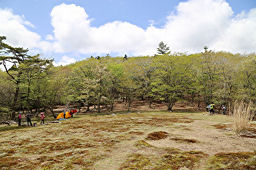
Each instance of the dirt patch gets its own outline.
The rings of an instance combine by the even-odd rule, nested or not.
[[[194,139],[190,139],[178,138],[172,138],[169,140],[173,140],[177,142],[190,143],[199,143],[199,141]]]
[[[159,132],[155,132],[148,134],[148,135],[146,139],[149,140],[158,140],[167,138],[168,134],[167,132],[161,131],[157,131]]]
[[[217,129],[226,129],[231,127],[231,125],[229,124],[218,124],[214,125],[211,125]]]
[[[256,152],[240,152],[236,153],[219,153],[213,156],[209,159],[207,168],[210,169],[256,169]]]

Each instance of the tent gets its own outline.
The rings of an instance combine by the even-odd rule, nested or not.
[[[71,117],[71,116],[70,112],[66,112],[65,117],[65,118],[64,117],[64,113],[63,112],[59,114],[56,119],[60,120],[58,119],[66,119]]]

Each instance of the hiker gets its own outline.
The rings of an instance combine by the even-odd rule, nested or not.
[[[226,108],[223,104],[222,107],[221,107],[223,115],[226,115]]]
[[[214,114],[214,104],[210,104],[209,111],[211,116],[212,115]]]
[[[73,119],[74,110],[70,110],[70,114]]]
[[[39,124],[44,124],[44,121],[45,117],[44,112],[41,112],[40,119],[41,117],[41,123]]]
[[[32,122],[31,121],[30,114],[27,114],[26,117],[28,127],[30,125],[32,128]]]
[[[21,126],[21,121],[22,117],[21,112],[19,112],[18,119],[18,126]]]

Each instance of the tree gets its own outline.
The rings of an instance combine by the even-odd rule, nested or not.
[[[15,111],[19,110],[18,100],[20,96],[21,85],[25,83],[28,83],[28,91],[26,92],[27,98],[27,102],[29,98],[30,88],[30,86],[31,80],[36,77],[44,71],[52,62],[52,60],[45,60],[40,58],[39,55],[31,56],[27,54],[29,50],[27,49],[13,47],[3,42],[6,38],[7,37],[1,36],[0,37],[0,64],[2,64],[5,70],[5,71],[11,79],[11,80],[15,85],[15,89],[14,96],[12,104],[12,119],[16,118],[15,117]],[[13,65],[9,68],[8,69],[8,65]]]
[[[163,55],[156,58],[154,58],[153,63],[152,63],[155,68],[154,72],[153,72],[152,91],[155,100],[161,101],[166,103],[169,111],[172,111],[172,108],[177,101],[183,98],[184,98],[187,87],[188,89],[189,83],[189,78],[186,74],[189,72],[188,68],[189,65],[183,63],[184,59],[183,57],[179,56],[173,56]]]
[[[169,54],[170,53],[169,48],[166,44],[165,45],[163,41],[162,40],[159,44],[159,47],[157,49],[157,53],[161,55],[164,54]]]

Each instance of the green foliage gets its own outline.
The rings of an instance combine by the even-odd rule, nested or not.
[[[135,57],[123,57],[99,56],[95,58],[90,58],[67,66],[53,67],[51,60],[41,59],[39,55],[30,56],[27,49],[12,47],[5,43],[5,37],[0,37],[0,65],[4,67],[4,72],[0,70],[0,107],[5,108],[11,111],[25,110],[38,112],[43,109],[50,109],[53,114],[53,109],[56,105],[69,103],[74,104],[80,107],[87,106],[88,111],[94,105],[98,112],[103,108],[109,110],[113,110],[115,102],[125,102],[129,111],[134,100],[142,100],[148,102],[150,106],[154,102],[166,104],[171,111],[176,102],[185,100],[203,106],[210,103],[215,103],[217,109],[223,104],[230,107],[235,100],[252,101],[254,110],[256,102],[256,58],[255,54],[246,56],[238,54],[233,54],[225,52],[214,52],[205,47],[205,52],[190,55],[182,54],[178,54],[170,55],[169,47],[161,41],[158,48],[158,55],[153,57],[149,56]],[[7,63],[12,65],[9,69]]]
[[[159,47],[157,49],[157,53],[161,55],[164,54],[169,54],[170,53],[169,48],[166,44],[165,45],[163,41],[162,40],[159,44]]]

